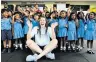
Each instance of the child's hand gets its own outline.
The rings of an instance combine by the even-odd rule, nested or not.
[[[56,22],[52,24],[51,26],[53,29],[59,24],[57,22]]]
[[[29,28],[32,28],[32,23],[29,21],[27,21],[27,24]]]

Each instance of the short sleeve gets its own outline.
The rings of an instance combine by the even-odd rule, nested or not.
[[[9,16],[9,21],[12,22],[12,18],[10,17]]]
[[[35,37],[33,36],[38,33],[37,32],[38,27],[34,27],[31,32],[31,37]]]
[[[48,33],[50,37],[51,39],[52,37],[52,28],[50,27],[48,27]]]

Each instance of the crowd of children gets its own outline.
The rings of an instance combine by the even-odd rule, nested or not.
[[[68,46],[68,49],[69,51],[74,50],[72,51],[79,50],[79,51],[82,50],[84,47],[84,40],[87,40],[87,52],[90,53],[94,54],[92,47],[93,49],[93,40],[96,40],[96,13],[92,12],[91,12],[86,15],[81,11],[77,13],[76,12],[72,12],[70,7],[67,11],[63,10],[62,10],[59,12],[58,12],[55,7],[55,10],[53,7],[53,11],[50,12],[46,9],[49,9],[45,6],[43,9],[43,12],[39,10],[37,3],[33,8],[29,7],[28,7],[24,9],[23,9],[19,6],[18,5],[17,11],[13,11],[3,8],[1,14],[2,12],[1,19],[1,38],[3,43],[4,49],[3,47],[2,53],[3,53],[7,52],[7,46],[8,44],[8,53],[12,52],[11,51],[11,43],[14,42],[10,40],[14,39],[15,40],[14,44],[12,44],[15,48],[15,50],[17,50],[19,46],[22,51],[23,49],[22,44],[24,43],[25,48],[27,48],[26,42],[27,38],[28,27],[27,23],[29,20],[32,24],[32,28],[36,27],[34,26],[39,26],[39,20],[40,16],[44,16],[47,20],[48,24],[48,26],[52,26],[53,23],[57,22],[58,24],[58,26],[54,28],[56,36],[58,39],[58,43],[60,43],[60,50],[66,51]],[[25,38],[24,39],[24,40],[21,39]]]

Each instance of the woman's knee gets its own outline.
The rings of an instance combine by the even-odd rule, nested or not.
[[[58,40],[57,39],[53,39],[52,41],[52,43],[53,41],[56,46],[58,44]]]
[[[26,43],[28,47],[31,43],[31,40],[27,40]]]

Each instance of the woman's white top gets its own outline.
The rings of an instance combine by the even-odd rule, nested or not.
[[[35,40],[36,44],[38,44],[40,46],[44,46],[48,44],[49,44],[50,40],[51,37],[52,39],[52,31],[51,27],[48,27],[47,32],[46,34],[46,28],[41,28],[41,36],[38,32],[38,27],[34,27],[32,30],[31,35],[33,38],[35,35]]]

